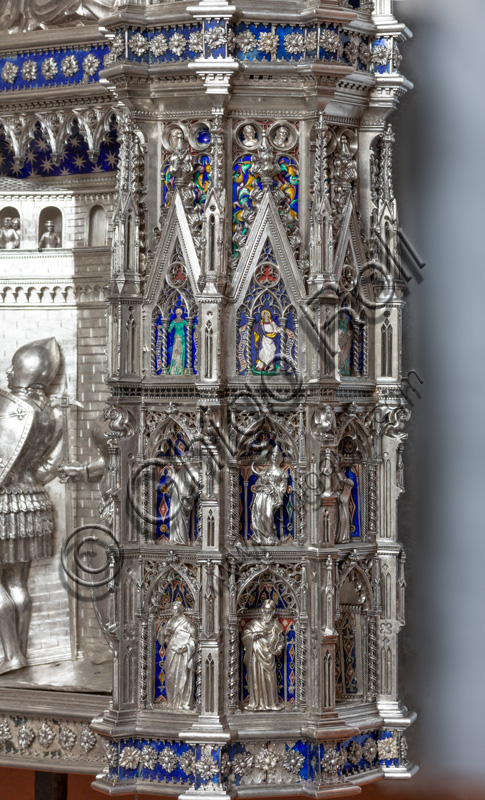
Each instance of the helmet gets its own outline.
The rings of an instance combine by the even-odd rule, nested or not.
[[[42,340],[38,340],[22,346],[16,351],[12,359],[12,384],[20,388],[26,388],[39,385],[45,387],[49,385],[57,373],[60,363],[60,350],[57,341],[53,336]]]

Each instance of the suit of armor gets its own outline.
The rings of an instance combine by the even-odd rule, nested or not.
[[[0,635],[4,651],[4,660],[0,664],[0,674],[26,665],[27,638],[31,612],[31,601],[27,586],[27,580],[31,561],[50,556],[52,551],[53,514],[51,501],[43,485],[56,475],[49,459],[60,439],[62,431],[60,418],[44,391],[56,374],[60,363],[59,349],[55,339],[51,338],[27,344],[16,352],[7,373],[10,392],[0,391]]]

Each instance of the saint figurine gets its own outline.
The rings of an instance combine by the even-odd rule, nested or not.
[[[284,706],[278,699],[275,656],[281,655],[284,645],[284,635],[280,622],[274,618],[276,608],[273,600],[265,600],[262,605],[260,618],[254,619],[246,625],[243,632],[244,660],[246,666],[249,692],[248,710],[261,711],[281,710]]]
[[[26,665],[27,643],[32,604],[27,584],[31,561],[51,556],[54,521],[52,503],[43,485],[56,476],[55,462],[62,432],[61,416],[59,410],[52,407],[46,389],[55,377],[60,363],[60,350],[54,337],[28,343],[17,350],[7,373],[10,392],[0,390],[0,636],[5,657],[0,663],[0,673],[18,669]]]
[[[179,544],[190,544],[190,517],[199,490],[198,479],[198,473],[194,468],[184,465],[179,471],[175,473],[168,490],[170,497],[170,510],[169,519],[170,541]]]
[[[171,361],[169,367],[169,375],[181,375],[185,373],[186,350],[186,337],[187,321],[182,318],[183,311],[182,308],[176,308],[175,311],[176,318],[171,321],[168,330],[168,335],[174,330],[174,335],[172,348]]]
[[[337,475],[340,485],[340,491],[338,499],[338,527],[335,542],[341,544],[346,543],[350,541],[350,522],[349,501],[354,485],[353,481],[346,476],[344,472],[338,472]]]
[[[274,518],[275,511],[282,506],[287,487],[287,467],[281,467],[282,455],[279,448],[274,446],[270,465],[260,469],[253,462],[252,469],[258,477],[253,490],[254,495],[250,506],[253,535],[251,539],[252,544],[274,545],[279,543]]]
[[[39,249],[51,249],[60,247],[60,240],[55,232],[54,227],[54,223],[52,220],[48,220],[45,225],[46,229],[40,240]]]
[[[166,643],[164,665],[167,706],[174,710],[190,710],[193,705],[194,677],[196,664],[195,659],[197,638],[195,625],[185,616],[183,604],[178,600],[173,603],[173,615],[169,622],[159,631],[157,637],[159,642],[162,646]]]
[[[276,351],[276,338],[277,334],[281,333],[281,329],[276,322],[272,320],[271,313],[268,309],[263,309],[261,316],[261,320],[255,327],[254,335],[255,343],[258,354],[255,369],[261,372],[276,367],[275,363]]]

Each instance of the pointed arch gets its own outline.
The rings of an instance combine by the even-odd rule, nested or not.
[[[147,282],[146,303],[152,307],[159,299],[173,253],[177,242],[186,268],[188,281],[193,294],[197,293],[200,274],[200,265],[191,232],[189,223],[179,191],[177,190],[168,212],[160,239],[156,249],[151,270]]]
[[[296,458],[297,454],[295,447],[295,443],[281,424],[272,418],[265,415],[256,420],[242,435],[238,443],[238,460],[246,458],[254,458],[269,447],[279,446],[284,456],[291,458]],[[265,437],[264,441],[261,441],[261,436]]]
[[[304,298],[306,294],[302,278],[292,249],[271,194],[267,191],[264,196],[254,222],[234,278],[234,301],[237,306],[241,303],[249,287],[253,273],[259,261],[264,247],[269,240],[278,268],[292,303],[296,304]]]
[[[198,599],[199,587],[197,583],[191,576],[183,564],[169,564],[153,577],[146,591],[144,604],[147,611],[159,614],[165,609],[166,614],[170,612],[172,603],[176,600],[180,600],[185,608],[198,611]]]

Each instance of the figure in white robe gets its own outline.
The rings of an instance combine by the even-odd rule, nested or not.
[[[169,622],[158,632],[158,640],[161,645],[166,644],[164,665],[167,706],[174,710],[190,710],[193,706],[194,679],[197,638],[195,625],[185,616],[184,608],[180,600],[176,600],[173,606],[173,615]]]
[[[261,617],[253,620],[247,624],[243,631],[244,659],[247,671],[249,694],[248,710],[261,711],[281,710],[284,706],[278,699],[278,693],[275,656],[281,655],[284,645],[284,635],[280,622],[274,618],[275,612],[275,603],[271,600],[265,600],[262,606]]]
[[[281,333],[281,329],[273,319],[272,321],[271,312],[267,309],[263,309],[261,316],[261,321],[256,327],[254,334],[256,347],[258,351],[258,356],[255,367],[259,371],[266,371],[277,366],[275,363],[276,355],[276,337],[278,333]]]

